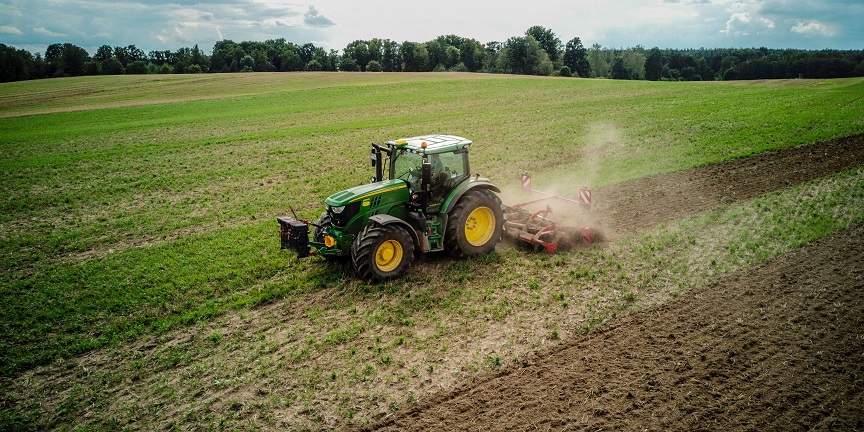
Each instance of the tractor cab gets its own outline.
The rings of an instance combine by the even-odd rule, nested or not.
[[[415,205],[425,213],[435,214],[440,211],[441,204],[459,184],[468,179],[470,175],[470,166],[468,156],[468,148],[473,142],[464,138],[448,135],[429,135],[386,142],[384,147],[373,144],[371,157],[372,163],[376,168],[376,175],[373,181],[380,181],[385,178],[403,180],[408,184]]]

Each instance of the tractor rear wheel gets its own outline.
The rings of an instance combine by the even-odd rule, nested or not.
[[[458,202],[449,214],[445,237],[445,244],[449,254],[455,257],[469,257],[489,252],[494,249],[501,237],[504,224],[504,217],[503,206],[499,197],[491,191],[486,189],[478,189],[467,192]]]
[[[369,224],[357,237],[351,247],[351,258],[355,270],[361,278],[375,282],[393,279],[402,276],[410,266],[414,256],[414,244],[409,234],[403,229],[396,225],[389,225]]]

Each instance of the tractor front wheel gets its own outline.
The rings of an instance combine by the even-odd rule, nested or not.
[[[354,268],[361,278],[375,282],[393,279],[402,276],[410,266],[414,256],[414,244],[408,233],[397,225],[388,225],[370,224],[359,234],[352,245],[351,256]]]
[[[501,237],[504,224],[504,217],[503,206],[499,197],[490,190],[478,189],[467,192],[458,202],[449,214],[445,238],[445,244],[450,255],[457,257],[469,257],[489,252],[494,249]]]
[[[316,222],[313,233],[313,240],[317,242],[323,243],[325,234],[323,227],[325,227],[331,223],[331,218],[325,210],[320,216]]]

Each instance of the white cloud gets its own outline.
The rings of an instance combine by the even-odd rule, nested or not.
[[[750,12],[734,12],[729,18],[726,23],[726,28],[720,32],[730,35],[739,36],[745,36],[756,35],[775,28],[775,23],[770,19],[763,17],[753,17]]]
[[[0,26],[0,33],[8,34],[19,35],[23,34],[23,32],[17,28],[12,26],[7,26],[3,25],[5,26]]]
[[[304,23],[310,26],[315,27],[327,27],[335,25],[333,21],[324,16],[320,14],[314,6],[310,5],[307,12],[304,15]]]
[[[65,34],[54,32],[47,29],[43,27],[37,27],[32,29],[34,33],[45,36],[56,37],[67,37],[67,35]]]
[[[832,37],[838,34],[836,30],[817,21],[807,22],[808,23],[800,22],[796,23],[791,29],[792,32],[800,34],[822,36]]]

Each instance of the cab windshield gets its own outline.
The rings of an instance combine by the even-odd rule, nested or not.
[[[413,185],[420,180],[422,163],[422,156],[418,154],[402,150],[395,156],[394,166],[393,179],[401,179],[407,181]]]

